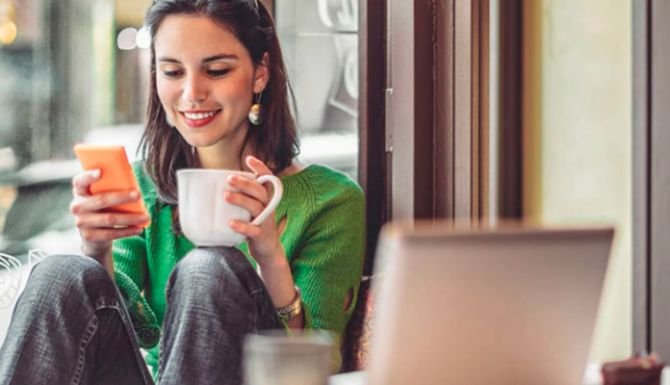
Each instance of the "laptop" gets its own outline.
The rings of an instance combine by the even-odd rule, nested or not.
[[[365,383],[369,385],[539,385],[577,385],[581,383],[588,357],[614,232],[612,228],[555,228],[508,226],[502,228],[461,230],[444,223],[433,224],[393,225],[385,228],[380,238],[375,269],[378,276],[373,287],[376,303],[370,357]]]

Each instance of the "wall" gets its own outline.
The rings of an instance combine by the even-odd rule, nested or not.
[[[525,76],[524,128],[525,134],[525,211],[531,218],[550,223],[610,223],[616,225],[617,233],[594,337],[591,359],[601,361],[625,357],[631,352],[631,198],[631,28],[632,8],[629,0],[526,0],[525,5]]]
[[[129,26],[142,26],[143,20],[146,10],[151,3],[151,0],[114,0],[116,21],[118,25]]]

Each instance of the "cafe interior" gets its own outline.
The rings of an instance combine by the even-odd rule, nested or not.
[[[375,344],[397,332],[393,317],[412,323],[408,339],[422,339],[421,320],[451,303],[434,299],[433,312],[403,318],[386,299],[384,258],[420,258],[422,253],[449,260],[452,244],[431,251],[406,240],[426,235],[439,239],[458,234],[505,234],[506,229],[612,229],[601,269],[594,277],[594,296],[580,341],[568,340],[583,347],[572,371],[577,378],[587,385],[605,383],[605,363],[630,362],[632,356],[670,358],[670,270],[670,156],[669,109],[660,101],[670,101],[670,42],[662,37],[670,34],[670,4],[660,0],[413,0],[263,0],[273,13],[296,100],[302,162],[324,164],[344,172],[359,183],[366,196],[366,255],[361,291],[342,346],[343,365],[330,384],[400,384],[391,378],[380,380],[374,372],[394,367],[395,356],[382,354]],[[79,166],[71,149],[75,143],[117,141],[133,158],[142,129],[147,96],[151,39],[142,21],[151,0],[0,0],[0,134],[0,251],[26,265],[35,249],[49,253],[78,252],[78,235],[68,211],[72,178]],[[417,383],[442,384],[445,378],[432,366],[412,374]],[[471,350],[480,366],[507,360],[491,352]],[[428,333],[437,341],[449,343],[450,333],[437,322]],[[0,338],[11,315],[0,299]],[[431,356],[431,342],[414,346],[421,357]],[[550,367],[561,359],[536,358]],[[553,319],[557,325],[566,321],[560,315]],[[582,248],[573,252],[589,259]],[[574,280],[556,284],[570,287]],[[412,284],[421,285],[421,275]]]

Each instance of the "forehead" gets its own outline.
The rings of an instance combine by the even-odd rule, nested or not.
[[[157,30],[154,41],[154,46],[157,57],[166,56],[177,58],[184,57],[205,57],[220,54],[235,54],[241,58],[249,56],[245,47],[229,29],[209,17],[201,15],[189,15],[179,14],[168,16],[162,21]]]

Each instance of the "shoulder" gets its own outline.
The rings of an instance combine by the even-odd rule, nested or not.
[[[285,178],[285,182],[300,184],[306,189],[309,189],[317,202],[324,203],[329,201],[342,199],[360,201],[364,199],[363,191],[357,182],[348,175],[342,172],[323,165],[313,164],[308,166],[298,173]]]

